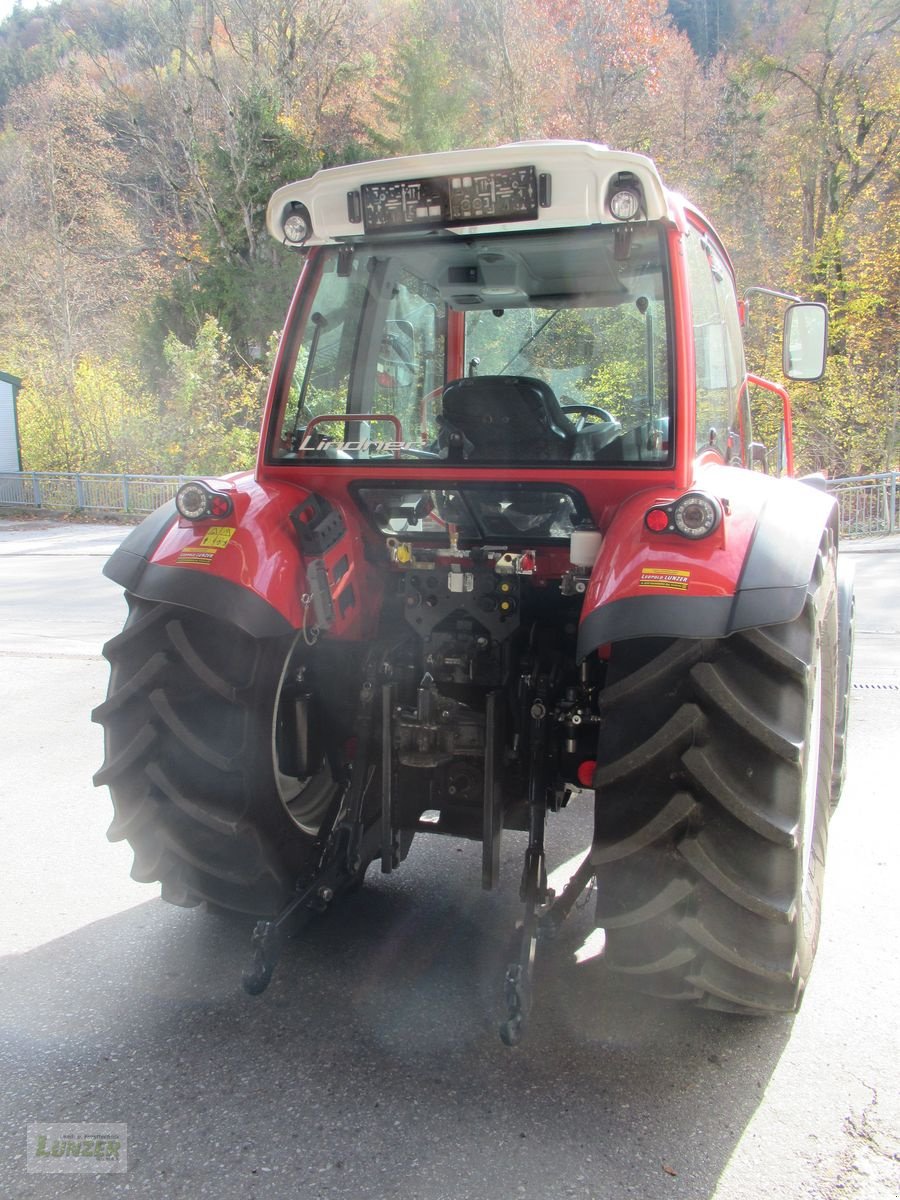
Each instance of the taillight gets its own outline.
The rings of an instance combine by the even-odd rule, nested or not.
[[[670,526],[670,515],[667,509],[660,507],[655,507],[646,514],[645,521],[647,528],[656,533],[666,532]]]
[[[215,491],[200,481],[192,481],[183,485],[175,495],[175,506],[180,516],[189,521],[198,521],[210,519],[223,519],[231,515],[234,506],[229,496]]]
[[[645,525],[648,530],[656,534],[675,533],[692,540],[697,540],[710,536],[721,524],[723,512],[722,504],[715,498],[699,491],[686,494],[668,505],[655,505],[645,514]]]
[[[596,760],[584,760],[579,765],[577,769],[577,778],[580,785],[586,789],[594,789],[594,775],[596,770],[597,764]]]

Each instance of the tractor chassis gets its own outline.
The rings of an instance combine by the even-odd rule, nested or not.
[[[357,753],[350,779],[336,803],[330,835],[321,847],[317,867],[275,917],[257,922],[251,936],[251,960],[242,973],[244,991],[257,996],[267,989],[286,941],[301,930],[314,913],[322,914],[339,894],[358,886],[369,863],[378,856],[383,875],[398,869],[409,841],[398,823],[396,755],[397,727],[404,721],[426,731],[432,727],[435,694],[431,678],[427,674],[418,687],[416,713],[407,715],[397,701],[395,682],[377,682],[390,674],[390,647],[383,641],[369,654],[360,695]],[[550,730],[555,717],[549,698],[540,684],[534,691],[529,715],[528,838],[520,884],[524,913],[516,928],[504,981],[505,1020],[500,1024],[500,1038],[509,1047],[520,1042],[532,1007],[535,964],[538,942],[554,937],[595,875],[589,852],[558,898],[548,886],[544,840],[547,809],[556,809],[550,777]],[[484,720],[484,778],[482,800],[482,887],[489,891],[498,885],[503,814],[501,771],[503,736],[501,693],[492,690],[486,697]],[[374,821],[365,801],[376,771],[369,752],[376,736],[380,742],[380,811]],[[433,826],[420,821],[418,828],[433,831]],[[380,695],[380,718],[377,722],[376,697]]]

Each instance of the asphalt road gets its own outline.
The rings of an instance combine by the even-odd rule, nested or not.
[[[228,920],[161,904],[156,889],[129,880],[130,852],[105,840],[110,801],[90,780],[102,757],[100,731],[88,721],[107,684],[100,644],[121,625],[125,607],[117,589],[98,574],[103,560],[125,532],[120,528],[2,521],[0,525],[0,664],[2,668],[0,897],[2,1129],[0,1195],[7,1197],[287,1198],[351,1200],[604,1200],[885,1199],[900,1194],[900,964],[896,935],[900,833],[896,756],[900,711],[900,538],[850,550],[857,565],[859,618],[848,785],[832,827],[824,923],[816,969],[798,1018],[759,1022],[666,1007],[622,993],[589,955],[589,907],[576,914],[542,959],[536,1012],[524,1044],[508,1051],[496,1036],[508,939],[516,917],[521,839],[506,835],[501,891],[488,896],[479,888],[479,847],[420,837],[399,875],[368,875],[365,889],[291,943],[266,994],[253,1000],[240,989],[248,929]],[[127,1124],[127,1172],[44,1175],[26,1172],[26,1126],[51,1121]],[[551,865],[562,864],[587,843],[589,814],[582,810],[551,819]]]

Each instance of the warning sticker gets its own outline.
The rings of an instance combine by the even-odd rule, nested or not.
[[[200,544],[204,547],[213,547],[217,549],[226,547],[236,532],[236,528],[226,527],[213,527],[206,532]]]
[[[687,591],[691,576],[690,571],[676,569],[649,567],[643,567],[639,584],[641,588],[650,588],[675,591]]]

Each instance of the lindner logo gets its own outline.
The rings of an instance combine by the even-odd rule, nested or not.
[[[27,1156],[27,1171],[37,1173],[124,1173],[127,1169],[127,1123],[88,1123],[60,1122],[40,1123],[29,1123],[26,1132]]]

